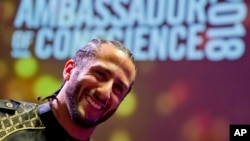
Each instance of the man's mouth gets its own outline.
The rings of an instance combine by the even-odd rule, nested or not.
[[[93,107],[98,110],[101,110],[102,106],[99,104],[94,101],[96,100],[91,99],[94,97],[92,97],[88,95],[87,97],[86,95],[86,98],[89,104]]]

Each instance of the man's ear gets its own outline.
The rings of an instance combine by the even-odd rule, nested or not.
[[[71,60],[68,60],[65,64],[63,72],[63,77],[65,81],[69,80],[73,69],[74,67],[74,60],[70,59]]]

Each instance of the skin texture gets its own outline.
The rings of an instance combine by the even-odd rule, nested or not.
[[[51,105],[53,112],[61,125],[75,138],[81,140],[85,140],[89,138],[98,124],[108,119],[116,110],[122,101],[126,96],[128,91],[134,80],[136,74],[134,65],[127,55],[122,51],[114,47],[114,45],[110,43],[101,44],[101,46],[97,50],[97,56],[88,58],[83,60],[85,65],[81,66],[75,66],[75,62],[72,60],[68,60],[65,65],[63,73],[63,76],[65,83],[61,90],[58,94],[56,99],[52,101]]]

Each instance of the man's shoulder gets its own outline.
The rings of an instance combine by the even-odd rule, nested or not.
[[[44,128],[44,126],[38,114],[37,110],[38,104],[28,102],[12,100],[0,100],[0,139],[13,133],[21,130],[30,129],[40,129]]]
[[[10,114],[10,115],[15,113],[16,110],[19,113],[26,112],[24,111],[35,109],[37,106],[37,104],[28,102],[20,101],[13,100],[9,100],[1,99],[0,102],[0,112],[8,114]]]

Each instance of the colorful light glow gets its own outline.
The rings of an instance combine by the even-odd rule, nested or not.
[[[49,95],[59,88],[61,84],[61,81],[58,80],[52,76],[46,75],[44,75],[42,76],[36,80],[36,81],[33,87],[33,90],[36,96],[38,96],[45,97]]]
[[[156,112],[160,115],[164,115],[162,116],[170,115],[174,110],[175,112],[176,106],[177,108],[177,103],[172,94],[170,94],[167,92],[164,93],[159,95],[158,95],[155,102],[155,106]]]
[[[110,141],[132,141],[132,140],[128,132],[124,130],[120,129],[116,129],[118,130],[115,130],[112,134]]]
[[[131,92],[132,93],[128,94],[124,101],[122,102],[116,113],[118,115],[122,117],[127,117],[133,114],[135,110],[137,107],[137,99],[135,95],[136,95],[135,93]]]
[[[38,63],[36,59],[32,58],[22,58],[24,59],[20,59],[16,61],[14,67],[15,67],[15,71],[18,76],[22,78],[29,78],[33,76],[35,76],[33,75],[37,72],[38,68]]]

